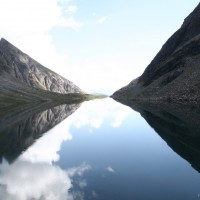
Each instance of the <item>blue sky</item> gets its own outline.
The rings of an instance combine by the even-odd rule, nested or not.
[[[116,1],[112,0],[0,0],[0,36],[8,40],[42,64],[72,81],[85,91],[90,92],[103,92],[110,94],[121,87],[127,84],[133,79],[141,74],[165,42],[181,25],[185,17],[195,8],[199,1],[195,0],[170,0],[166,1],[150,0],[152,1],[120,0]]]

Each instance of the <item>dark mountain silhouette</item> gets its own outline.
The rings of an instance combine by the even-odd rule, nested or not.
[[[199,124],[200,118],[200,106],[196,104],[182,104],[160,103],[154,104],[156,103],[139,102],[124,100],[120,100],[120,102],[130,107],[141,114],[141,115],[155,131],[159,134],[162,139],[166,141],[169,146],[179,155],[186,160],[200,173],[200,122]]]

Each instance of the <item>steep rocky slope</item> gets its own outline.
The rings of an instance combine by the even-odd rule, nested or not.
[[[200,3],[191,14],[185,19],[183,24],[179,30],[173,34],[163,46],[159,53],[155,57],[149,65],[141,76],[134,80],[126,86],[115,92],[112,97],[116,99],[133,99],[137,100],[170,101],[200,101],[200,93],[199,89],[200,85]]]
[[[79,88],[71,82],[61,76],[50,70],[46,68],[24,53],[4,39],[2,38],[0,41],[0,94],[1,102],[12,103],[16,104],[19,102],[29,102],[45,100],[51,100],[57,97],[62,99],[62,97],[66,98],[65,94],[74,93],[83,93],[80,88]]]

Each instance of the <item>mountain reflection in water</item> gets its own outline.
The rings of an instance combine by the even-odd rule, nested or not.
[[[133,109],[133,110],[138,111],[141,115],[155,131],[159,134],[162,139],[166,141],[169,146],[178,154],[189,162],[196,170],[200,172],[200,106],[197,104],[190,104],[156,103],[157,104],[151,103],[139,103],[132,101],[122,101],[121,103],[127,105]]]
[[[80,104],[71,104],[61,105],[45,110],[46,103],[44,106],[39,106],[39,110],[35,104],[31,107],[25,108],[20,108],[20,111],[16,112],[11,111],[6,113],[0,114],[1,118],[0,119],[0,159],[4,158],[8,161],[11,162],[20,155],[22,151],[26,150],[29,146],[33,144],[35,140],[41,137],[43,133],[44,133],[51,129],[70,115],[77,109],[80,107]],[[49,107],[49,105],[46,106]]]
[[[76,104],[61,105],[53,107],[49,105],[35,105],[22,109],[10,109],[10,113],[0,108],[0,153],[1,157],[0,172],[0,199],[5,200],[81,200],[97,199],[99,200],[122,199],[130,200],[135,199],[160,199],[164,200],[173,199],[198,199],[199,192],[200,178],[197,171],[200,171],[200,136],[200,110],[197,105],[189,106],[170,104],[137,104],[133,102],[122,102],[125,106],[108,98],[103,100],[98,100]],[[188,161],[193,167],[188,165]]]

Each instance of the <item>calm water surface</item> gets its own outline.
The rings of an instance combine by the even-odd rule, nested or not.
[[[186,152],[188,160],[181,157],[182,148],[173,144],[170,148],[168,139],[168,145],[157,132],[146,121],[140,114],[129,107],[108,98],[107,99],[85,102],[81,105],[76,105],[69,107],[59,108],[59,111],[51,109],[51,110],[37,114],[31,115],[11,126],[2,132],[6,133],[0,139],[2,159],[0,166],[0,200],[89,200],[91,199],[104,200],[191,200],[200,199],[200,173],[188,162],[191,152]],[[169,126],[170,131],[173,131],[173,126]],[[153,118],[147,118],[152,122]],[[175,120],[170,116],[170,120]]]

